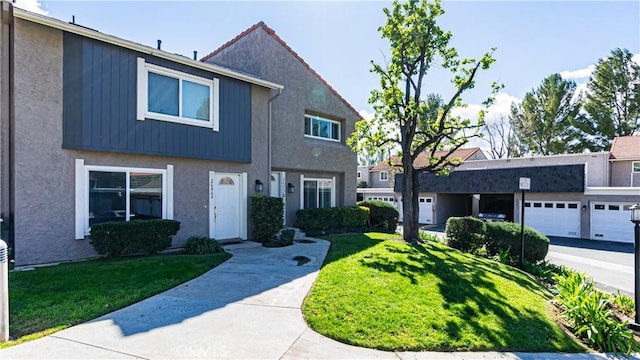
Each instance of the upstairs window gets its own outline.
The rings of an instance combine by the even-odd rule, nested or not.
[[[632,169],[633,173],[640,173],[640,161],[637,161],[632,163]]]
[[[379,176],[379,180],[382,181],[388,181],[388,171],[381,171]]]
[[[153,119],[210,128],[218,132],[218,90],[219,86],[218,79],[208,79],[151,64],[147,64],[143,58],[138,58],[137,79],[137,120]]]
[[[305,136],[307,137],[316,138],[333,141],[340,141],[340,136],[341,126],[340,122],[323,118],[313,115],[305,115]]]

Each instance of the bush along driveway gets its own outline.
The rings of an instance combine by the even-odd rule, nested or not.
[[[584,351],[585,347],[578,343],[557,325],[550,302],[551,296],[545,288],[529,276],[507,266],[436,244],[405,244],[396,235],[370,233],[331,236],[332,246],[317,281],[304,304],[303,311],[310,326],[321,334],[345,343],[384,350],[443,351],[522,351],[569,352]]]

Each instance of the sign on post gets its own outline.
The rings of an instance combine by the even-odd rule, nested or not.
[[[522,190],[530,190],[530,186],[531,180],[530,178],[526,178],[522,177],[520,178],[519,179],[519,189]]]

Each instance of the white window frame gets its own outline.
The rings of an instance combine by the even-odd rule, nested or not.
[[[75,239],[83,239],[90,234],[89,219],[89,171],[118,172],[126,173],[126,205],[127,221],[129,220],[130,206],[130,174],[133,172],[156,174],[162,174],[162,209],[163,219],[173,219],[173,165],[167,165],[167,169],[110,166],[88,165],[84,165],[84,159],[76,159],[76,184],[75,195],[76,199],[75,210],[75,218],[76,222],[75,231]]]
[[[639,173],[640,173],[640,161],[633,161],[632,164],[632,173],[636,174]],[[638,165],[638,171],[636,171],[636,165]]]
[[[323,137],[310,134],[306,134],[306,123],[305,126],[305,132],[304,136],[308,138],[319,139],[328,141],[339,142],[341,141],[341,122],[339,121],[329,119],[318,116],[317,115],[305,114],[305,124],[307,118],[310,118],[311,120],[316,119],[338,125],[338,128],[337,139]],[[310,131],[313,132],[313,125],[311,122],[310,127]]]
[[[388,180],[389,176],[389,172],[387,171],[380,171],[379,176],[379,180],[382,181],[390,181]],[[384,178],[383,179],[383,174],[385,174]]]
[[[149,119],[158,120],[201,127],[210,128],[214,131],[219,131],[219,78],[209,79],[147,63],[144,58],[137,58],[137,120],[142,121]],[[153,112],[148,110],[148,75],[150,72],[173,78],[179,80],[178,105],[179,116],[177,116]],[[184,80],[209,87],[210,108],[209,113],[210,117],[209,121],[199,120],[188,118],[182,116],[182,94],[183,82]]]
[[[304,185],[305,181],[329,181],[331,184],[331,199],[330,206],[335,208],[336,204],[336,177],[328,178],[321,178],[305,177],[304,175],[300,175],[300,209],[305,209],[304,204]]]

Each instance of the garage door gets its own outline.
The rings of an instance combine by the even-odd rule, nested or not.
[[[591,202],[591,239],[598,240],[614,241],[618,242],[633,243],[633,233],[634,229],[633,225],[630,221],[630,213],[629,208],[633,203]]]
[[[580,202],[562,202],[540,201],[527,201],[525,204],[525,224],[535,229],[548,236],[570,237],[575,238],[579,237],[580,231]]]
[[[433,198],[429,197],[419,197],[418,201],[419,209],[419,224],[433,224]]]
[[[433,224],[433,198],[429,197],[419,197],[418,202],[419,209],[418,220],[419,224]],[[396,203],[399,213],[399,221],[403,221],[402,204],[402,198]]]

